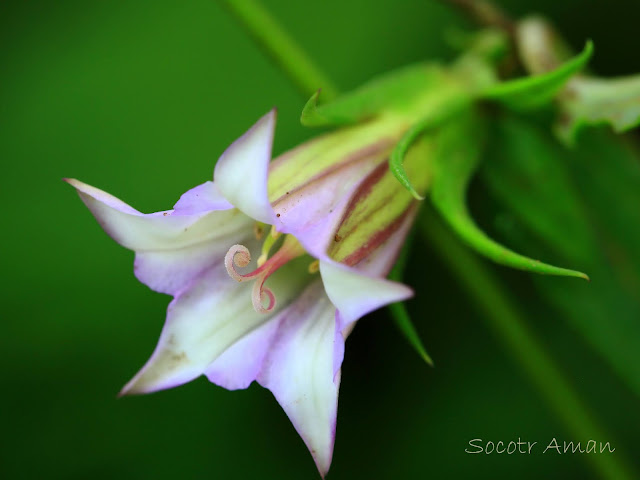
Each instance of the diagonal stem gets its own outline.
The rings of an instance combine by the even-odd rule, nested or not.
[[[327,101],[333,99],[337,94],[338,90],[330,80],[316,66],[305,53],[261,4],[258,0],[219,0],[235,18],[245,30],[265,52],[282,70],[303,96],[307,99],[319,89],[322,89],[322,96]]]
[[[507,32],[508,34],[513,35],[515,30],[515,23],[501,10],[494,4],[487,0],[442,0],[443,2],[451,5],[459,9],[465,13],[478,24],[485,27],[492,27],[501,29]]]
[[[594,438],[610,442],[618,450],[620,444],[615,444],[611,436],[600,426],[561,372],[554,363],[527,324],[527,319],[513,302],[504,293],[504,289],[499,281],[483,263],[466,248],[450,233],[436,217],[432,209],[424,208],[421,215],[419,227],[423,237],[427,239],[456,278],[462,288],[483,314],[486,324],[529,377],[547,404],[578,442]],[[633,470],[619,450],[614,455],[604,454],[586,455],[602,478],[614,480],[634,479]]]

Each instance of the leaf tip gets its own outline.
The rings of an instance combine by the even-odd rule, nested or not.
[[[301,115],[300,119],[300,123],[304,126],[312,126],[316,125],[317,109],[317,105],[318,99],[322,89],[320,88],[311,96],[304,106]]]
[[[422,358],[430,367],[435,368],[435,365],[433,361],[426,351],[424,351],[420,353],[420,355]]]

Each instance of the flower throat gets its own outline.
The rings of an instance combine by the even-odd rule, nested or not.
[[[231,247],[225,255],[225,267],[230,277],[239,282],[255,281],[252,293],[252,303],[255,310],[259,313],[269,313],[276,307],[276,298],[272,291],[264,285],[266,280],[281,267],[291,261],[307,253],[294,236],[285,234],[282,242],[273,255],[269,258],[269,253],[280,238],[282,236],[273,226],[263,242],[260,256],[257,261],[257,268],[250,273],[242,274],[237,271],[236,267],[242,268],[248,266],[251,260],[251,255],[247,247],[238,244]],[[264,225],[258,224],[254,230],[255,234],[258,239],[262,237],[264,229]],[[267,306],[263,306],[266,296]],[[313,273],[311,267],[309,272]]]

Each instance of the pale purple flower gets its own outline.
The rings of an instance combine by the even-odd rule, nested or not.
[[[310,450],[322,476],[329,470],[334,445],[338,393],[345,340],[357,319],[386,304],[407,299],[412,293],[408,287],[385,279],[404,240],[415,210],[412,206],[337,263],[328,253],[340,227],[386,172],[386,160],[390,146],[383,139],[342,157],[326,160],[324,146],[312,143],[298,148],[319,148],[317,163],[302,159],[295,149],[270,163],[276,115],[272,110],[225,151],[215,167],[214,179],[185,192],[172,210],[145,215],[103,191],[73,179],[69,180],[105,231],[121,245],[136,252],[134,271],[138,279],[154,290],[174,296],[157,346],[148,362],[122,390],[123,394],[147,393],[180,385],[204,374],[213,382],[228,389],[246,388],[253,380],[271,390]],[[276,246],[270,253],[270,241]]]

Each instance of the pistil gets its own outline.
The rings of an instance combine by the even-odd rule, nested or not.
[[[275,308],[276,298],[272,291],[264,285],[267,278],[285,264],[306,253],[294,236],[286,235],[281,246],[271,257],[267,259],[269,253],[275,241],[281,235],[272,228],[271,232],[264,242],[261,255],[256,269],[250,273],[242,274],[237,271],[236,267],[242,268],[248,266],[251,260],[251,255],[248,249],[242,245],[235,245],[231,247],[225,256],[225,266],[230,277],[239,282],[255,281],[252,293],[252,303],[255,310],[260,313],[269,313]],[[264,300],[268,302],[264,307]]]

